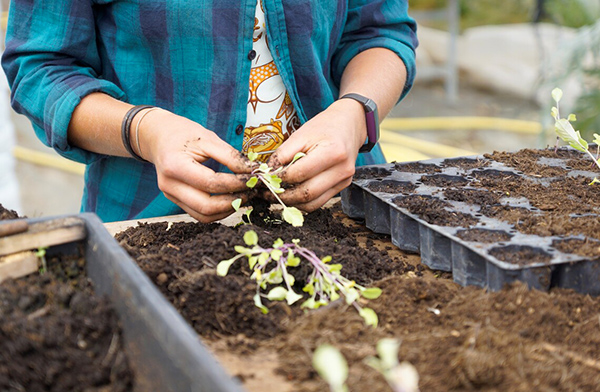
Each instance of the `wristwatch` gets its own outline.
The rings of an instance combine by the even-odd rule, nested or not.
[[[365,111],[367,130],[367,140],[363,146],[359,149],[359,153],[370,152],[379,139],[379,122],[377,106],[374,101],[359,94],[353,93],[348,93],[341,97],[340,99],[348,98],[353,99],[362,104]]]

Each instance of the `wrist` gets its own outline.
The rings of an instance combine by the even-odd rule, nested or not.
[[[367,129],[363,106],[357,101],[350,99],[339,99],[330,106],[340,111],[340,115],[349,120],[353,126],[352,128],[354,132],[353,137],[357,150],[364,144],[367,139]]]
[[[379,137],[379,121],[377,104],[371,99],[357,93],[347,93],[339,98],[339,101],[348,100],[352,100],[358,103],[362,106],[364,114],[363,124],[365,124],[367,138],[364,144],[359,148],[359,152],[370,152],[378,141]]]

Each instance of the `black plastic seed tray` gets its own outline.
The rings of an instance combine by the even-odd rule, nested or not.
[[[531,205],[529,200],[489,191],[481,185],[481,179],[486,177],[520,181],[525,179],[546,185],[553,179],[534,175],[528,176],[514,168],[480,155],[450,159],[435,159],[405,163],[394,163],[358,168],[351,186],[342,192],[342,209],[348,216],[365,220],[366,226],[374,232],[391,235],[392,243],[402,250],[420,254],[422,263],[435,270],[452,271],[454,281],[464,286],[475,285],[495,291],[514,281],[524,281],[532,288],[547,290],[551,287],[563,287],[594,295],[600,294],[600,256],[588,257],[562,252],[554,246],[562,241],[581,240],[600,242],[593,238],[530,235],[519,232],[514,225],[483,213],[484,206],[497,208],[522,209],[533,215],[544,213]],[[539,164],[569,169],[561,159],[539,158]],[[592,179],[599,174],[583,170],[565,170],[567,176],[583,176]],[[452,193],[456,188],[475,197],[476,202],[466,201]],[[586,214],[600,219],[600,214]],[[420,204],[428,207],[420,210]]]

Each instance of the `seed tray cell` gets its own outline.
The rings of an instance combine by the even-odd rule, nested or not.
[[[342,209],[351,218],[364,219],[366,226],[374,232],[390,235],[392,243],[403,251],[420,254],[422,263],[432,269],[452,272],[454,281],[464,286],[474,285],[495,291],[514,281],[521,281],[536,289],[547,290],[551,287],[571,288],[583,293],[600,295],[600,258],[597,253],[587,256],[562,251],[560,244],[566,241],[580,241],[588,244],[595,240],[578,236],[542,236],[519,232],[511,222],[495,217],[490,208],[510,210],[534,217],[543,213],[526,198],[491,192],[485,187],[485,179],[490,178],[503,181],[527,181],[547,186],[556,178],[524,173],[515,168],[482,156],[470,156],[451,159],[433,159],[424,161],[367,166],[359,168],[351,186],[342,192]],[[584,176],[593,179],[598,173],[579,170],[570,172],[565,159],[539,158],[538,164],[551,166],[558,174],[563,172],[568,176]],[[574,214],[570,216],[600,218],[600,213]],[[462,194],[470,196],[474,201],[464,198]]]

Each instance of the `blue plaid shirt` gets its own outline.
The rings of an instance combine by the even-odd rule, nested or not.
[[[85,95],[99,91],[132,104],[151,104],[184,116],[215,132],[235,148],[241,149],[243,134],[236,133],[236,127],[245,123],[251,62],[247,56],[251,49],[256,0],[11,0],[5,53],[1,61],[11,86],[13,108],[31,119],[38,138],[62,155],[87,165],[82,211],[96,212],[104,222],[183,213],[180,208],[165,198],[158,188],[154,166],[130,159],[97,154],[68,145],[67,130],[73,110]],[[417,44],[415,23],[407,14],[408,0],[264,0],[270,46],[274,52],[274,59],[302,123],[324,110],[338,97],[338,87],[344,67],[358,53],[372,47],[383,47],[394,51],[405,63],[409,76],[402,96],[408,92],[414,79],[414,50]],[[371,154],[359,154],[358,165],[384,162],[383,155],[378,145]],[[224,170],[217,162],[210,161],[205,164],[215,170]]]

